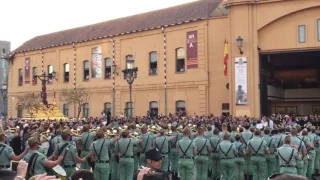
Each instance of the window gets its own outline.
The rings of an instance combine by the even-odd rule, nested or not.
[[[108,110],[111,114],[112,106],[111,108],[111,103],[104,103],[104,109],[107,114]]]
[[[32,79],[32,84],[35,85],[37,84],[37,67],[33,67],[32,70],[33,74]]]
[[[320,41],[320,19],[318,19],[317,22],[317,29],[318,41]]]
[[[133,55],[127,55],[126,58],[126,68],[129,69],[133,69],[134,65],[134,59]]]
[[[150,62],[149,67],[150,65],[149,74],[150,75],[156,75],[157,73],[157,52],[152,52],[148,55],[150,56],[149,58]]]
[[[48,84],[52,84],[53,82],[53,76],[52,78],[53,71],[53,67],[54,66],[50,65],[48,67]]]
[[[69,117],[69,104],[63,104],[63,112],[64,116]]]
[[[185,49],[183,48],[178,48],[176,51],[176,71],[179,72],[185,72]]]
[[[185,101],[177,101],[176,104],[176,109],[177,113],[178,113],[182,111],[182,112],[185,111]]]
[[[89,116],[89,104],[87,103],[83,105],[83,117],[88,118]]]
[[[134,114],[133,115],[134,109],[134,103],[132,103],[132,107],[130,106],[130,102],[127,102],[126,105],[126,109],[125,110],[126,116],[130,117],[130,114],[132,118]]]
[[[22,105],[18,105],[17,110],[17,117],[20,118],[24,116],[22,116],[23,114],[23,110]]]
[[[21,69],[17,70],[19,71],[19,79],[18,84],[19,86],[23,85],[23,70]]]
[[[84,75],[84,80],[89,80],[89,67],[90,65],[88,60],[87,60],[83,62],[84,68],[84,73],[83,71]]]
[[[149,110],[152,118],[153,117],[154,117],[158,115],[158,102],[152,101],[154,102],[150,102],[149,105]]]
[[[112,60],[110,58],[106,58],[105,61],[105,79],[110,79],[111,77],[111,68]]]
[[[65,63],[67,64],[64,64],[64,82],[69,82],[69,71],[70,69],[69,64]]]
[[[229,103],[222,103],[222,110],[225,111],[229,111]]]
[[[306,41],[306,26],[304,25],[299,25],[298,28],[298,37],[299,43],[305,43]]]

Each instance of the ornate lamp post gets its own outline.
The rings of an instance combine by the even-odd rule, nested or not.
[[[243,42],[243,38],[242,40],[241,36],[238,36],[237,40],[236,38],[237,45],[239,49],[241,56],[243,53],[243,52],[241,48],[242,48]]]
[[[122,71],[125,79],[129,85],[130,97],[130,110],[129,117],[132,118],[132,85],[134,81],[137,77],[138,68],[136,67],[134,67],[134,61],[133,56],[131,56],[132,58],[127,59],[127,68],[123,70]]]
[[[46,84],[49,79],[52,79],[56,77],[56,73],[57,72],[53,71],[51,76],[46,74],[45,72],[41,75],[37,76],[42,83],[42,93],[41,91],[42,103],[46,106],[48,106],[47,97],[46,88]]]
[[[3,110],[4,109],[3,113],[4,119],[4,124],[6,125],[7,109],[7,83],[5,82],[3,82],[1,88],[1,93],[3,100],[3,108],[4,106]]]

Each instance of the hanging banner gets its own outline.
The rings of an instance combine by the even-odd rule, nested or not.
[[[190,31],[192,32],[187,32],[187,69],[191,69],[198,68],[198,54],[197,37],[197,31]]]
[[[247,58],[245,57],[239,57],[235,58],[235,80],[236,98],[236,105],[247,105]]]
[[[92,78],[101,78],[102,76],[102,48],[100,47],[94,47],[96,48],[92,48],[92,57],[91,64],[92,64],[91,66]]]
[[[30,58],[26,58],[25,61],[25,84],[30,84]]]

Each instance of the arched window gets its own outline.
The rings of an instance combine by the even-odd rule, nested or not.
[[[89,80],[90,77],[89,72],[90,65],[88,60],[86,60],[83,62],[83,66],[84,70],[83,68],[83,74],[84,80]]]
[[[178,114],[181,110],[182,112],[185,111],[185,101],[176,101],[176,111]]]
[[[317,32],[318,40],[320,43],[320,19],[318,19],[317,22]]]
[[[88,118],[89,116],[89,104],[87,103],[83,105],[83,117]]]
[[[33,74],[32,78],[33,76],[32,83],[34,85],[38,84],[37,83],[37,67],[33,67],[32,70]]]
[[[126,68],[129,69],[133,69],[134,65],[134,59],[133,55],[127,55],[126,58]]]
[[[105,61],[105,79],[110,79],[111,77],[111,70],[112,62],[111,58],[106,58]]]
[[[176,72],[185,72],[185,49],[183,48],[180,48],[176,49]]]
[[[157,69],[157,61],[158,59],[157,52],[150,52],[149,55],[149,75],[156,75],[158,70]]]
[[[111,114],[112,111],[110,110],[112,110],[111,103],[107,102],[108,103],[104,103],[104,109],[107,114],[108,110]]]
[[[48,80],[48,84],[52,84],[53,83],[53,79],[52,75],[53,71],[54,70],[52,65],[48,65],[48,78],[49,76]]]
[[[149,108],[150,114],[152,118],[157,116],[158,114],[158,102],[154,101],[153,101],[149,103]]]
[[[69,82],[69,73],[70,67],[68,63],[67,63],[65,64],[64,65],[64,82]]]
[[[19,86],[23,85],[23,71],[24,70],[20,69],[18,71],[18,78],[19,76],[18,80],[18,84]]]
[[[134,114],[133,115],[134,109],[134,104],[132,101],[132,106],[130,106],[130,102],[128,102],[127,101],[126,106],[125,112],[128,117],[130,117],[130,114],[132,118]]]

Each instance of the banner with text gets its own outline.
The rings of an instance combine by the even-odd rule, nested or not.
[[[91,62],[92,66],[91,65],[92,78],[101,78],[102,76],[102,48],[100,47],[94,47],[96,48],[92,48],[92,58]]]
[[[191,69],[198,68],[198,54],[197,37],[197,31],[190,31],[192,32],[187,32],[187,69]]]
[[[25,84],[30,84],[30,58],[26,58],[25,61]]]
[[[235,79],[236,97],[236,105],[246,105],[247,103],[247,58],[245,57],[238,57],[236,58],[235,59]]]

